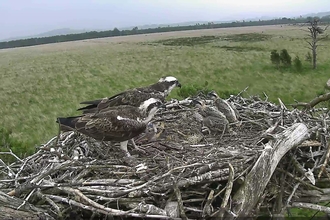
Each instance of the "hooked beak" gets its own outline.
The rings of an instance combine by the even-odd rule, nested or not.
[[[166,110],[166,104],[163,104],[159,107],[161,108],[165,110]]]

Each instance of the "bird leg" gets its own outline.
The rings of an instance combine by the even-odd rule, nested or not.
[[[131,156],[129,152],[128,151],[127,147],[128,141],[122,141],[124,142],[120,142],[120,148],[124,151],[125,151],[126,154],[129,158]]]
[[[137,146],[134,140],[134,138],[133,138],[131,139],[130,139],[132,144],[135,149],[142,152],[143,153],[145,153],[145,151],[141,149],[141,148]]]
[[[228,124],[225,124],[221,135],[220,139],[222,139],[224,134],[225,134]]]

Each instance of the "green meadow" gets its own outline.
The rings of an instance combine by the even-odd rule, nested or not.
[[[323,93],[325,83],[330,77],[330,57],[329,50],[330,40],[326,40],[321,43],[326,46],[318,48],[318,69],[312,70],[310,61],[305,61],[305,56],[308,52],[306,40],[306,27],[280,26],[264,26],[260,27],[226,28],[220,29],[174,32],[88,40],[35,46],[31,47],[0,50],[0,107],[1,117],[0,136],[7,145],[22,156],[33,153],[36,146],[41,145],[58,133],[58,127],[55,121],[58,116],[78,115],[77,108],[81,107],[80,102],[110,96],[127,89],[139,86],[144,86],[155,82],[162,76],[171,75],[177,77],[183,86],[181,90],[175,89],[169,98],[181,98],[201,89],[214,89],[223,97],[238,93],[249,86],[245,96],[258,95],[263,98],[266,93],[270,101],[276,102],[279,97],[286,104],[292,104],[295,100],[302,101],[308,101],[317,95]],[[302,71],[298,72],[294,68],[276,69],[270,60],[270,52],[274,49],[278,50],[287,49],[292,58],[299,56],[303,65]]]

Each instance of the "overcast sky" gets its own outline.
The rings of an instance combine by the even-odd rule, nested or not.
[[[148,24],[154,24],[173,23],[191,21],[221,21],[234,19],[239,20],[249,18],[265,16],[285,16],[289,17],[314,12],[330,11],[330,0],[266,0],[262,1],[256,0],[0,0],[0,39],[4,39],[13,37],[33,35],[52,30],[61,28],[84,29],[112,29],[116,27],[138,26]]]

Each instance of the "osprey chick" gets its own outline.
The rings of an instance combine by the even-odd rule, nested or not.
[[[220,132],[224,133],[228,128],[229,123],[224,114],[219,111],[215,108],[210,106],[205,105],[205,102],[201,99],[193,99],[192,102],[197,108],[198,109],[198,113],[202,116],[201,121],[203,125],[203,126],[207,127],[210,131],[215,132]]]
[[[214,102],[214,106],[225,115],[229,123],[234,123],[238,122],[239,116],[239,114],[236,108],[228,102],[225,100],[220,98],[215,91],[211,91],[208,95]]]

